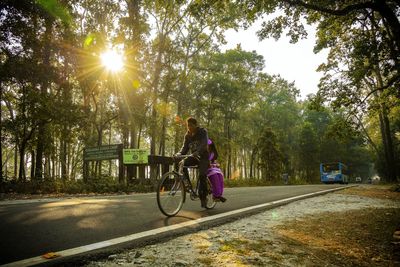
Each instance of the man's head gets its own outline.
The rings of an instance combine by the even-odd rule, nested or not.
[[[191,117],[186,120],[187,124],[187,128],[189,132],[189,133],[193,134],[196,133],[197,129],[197,120],[195,118]]]

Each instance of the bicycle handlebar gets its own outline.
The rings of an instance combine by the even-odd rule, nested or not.
[[[195,157],[191,154],[187,155],[174,155],[173,158],[175,160],[179,160],[178,171],[178,173],[182,174],[183,172],[182,173],[184,166],[184,160],[190,157]],[[195,165],[194,167],[196,167]]]
[[[172,158],[174,159],[181,160],[191,157],[196,157],[192,155],[194,154],[189,154],[187,155],[173,155]]]

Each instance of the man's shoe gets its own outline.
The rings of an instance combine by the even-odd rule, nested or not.
[[[226,201],[227,199],[221,196],[222,197],[213,197],[213,200],[216,202],[222,202],[222,203]]]
[[[200,199],[201,203],[201,207],[204,208],[206,208],[207,200],[208,199]]]
[[[213,200],[216,202],[221,202],[220,198],[218,197],[213,197]]]

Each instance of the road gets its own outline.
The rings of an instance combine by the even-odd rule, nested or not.
[[[49,252],[54,252],[90,244],[179,223],[260,204],[305,194],[334,188],[343,187],[343,185],[304,185],[300,186],[279,186],[235,188],[226,188],[224,196],[229,200],[225,203],[220,203],[212,210],[201,210],[199,201],[193,201],[187,200],[177,217],[167,218],[158,210],[155,193],[149,194],[139,194],[115,196],[87,197],[62,199],[0,202],[0,265],[42,255]]]

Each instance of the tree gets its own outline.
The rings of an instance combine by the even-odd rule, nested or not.
[[[305,122],[302,126],[299,134],[298,149],[298,164],[297,169],[300,170],[300,174],[306,181],[310,182],[314,182],[318,181],[318,167],[320,162],[319,153],[320,149],[316,131],[315,130],[311,123]]]
[[[258,164],[262,170],[262,176],[265,180],[270,181],[278,181],[282,175],[283,163],[283,156],[281,152],[277,142],[277,138],[272,129],[266,128],[263,132],[261,136],[258,141],[259,156],[259,160]]]
[[[283,172],[313,182],[317,171],[315,163],[327,160],[343,160],[361,173],[367,173],[364,163],[371,159],[362,156],[367,142],[382,156],[376,161],[383,166],[398,158],[398,116],[396,53],[398,49],[395,29],[390,26],[390,16],[382,9],[375,12],[365,7],[364,2],[348,1],[335,5],[318,1],[176,1],[110,0],[99,2],[87,0],[69,1],[40,0],[36,1],[2,1],[0,5],[0,58],[2,169],[23,181],[50,179],[79,179],[83,148],[113,143],[123,143],[124,147],[150,148],[153,154],[168,155],[174,153],[181,142],[184,129],[182,122],[188,116],[195,116],[207,129],[220,150],[220,161],[227,177],[260,177],[269,182],[276,182]],[[319,94],[303,103],[297,99],[298,91],[293,84],[280,77],[261,72],[265,64],[262,57],[253,51],[244,51],[241,47],[221,52],[219,45],[224,42],[223,31],[228,28],[246,27],[260,15],[273,12],[280,8],[285,15],[266,23],[260,33],[261,37],[279,37],[286,27],[294,41],[306,35],[302,27],[305,22],[318,24],[318,42],[315,50],[330,48],[329,60],[319,68],[326,73]],[[121,72],[111,73],[102,66],[100,56],[108,49],[124,50],[125,68]],[[109,162],[95,162],[90,164],[90,173],[83,176],[84,182],[91,183],[90,178],[103,179],[102,174],[112,175],[116,167]],[[372,8],[386,6],[397,12],[397,2],[384,1],[383,5],[377,1]],[[136,176],[136,168],[128,168],[128,183]],[[383,131],[374,132],[373,125],[381,127]],[[313,110],[309,107],[319,102],[320,106]],[[151,177],[155,179],[157,173],[153,168]],[[329,108],[323,101],[331,103]]]
[[[229,178],[232,172],[233,140],[235,135],[241,131],[240,126],[235,124],[235,122],[246,107],[254,93],[257,76],[263,65],[263,58],[254,52],[249,52],[243,51],[239,46],[235,49],[226,51],[225,53],[217,53],[209,55],[203,58],[202,64],[209,66],[203,68],[205,71],[201,75],[205,81],[201,82],[203,88],[199,92],[202,96],[203,103],[211,104],[210,108],[206,108],[202,105],[198,105],[197,108],[203,111],[202,115],[207,119],[209,125],[214,125],[220,129],[219,134],[213,133],[214,136],[221,136],[218,140],[224,152],[220,154],[225,155],[222,159],[226,165],[226,174]]]
[[[265,22],[259,33],[261,38],[272,37],[279,38],[286,27],[293,42],[307,35],[302,24],[306,21],[317,24],[318,30],[317,34],[318,40],[315,48],[316,52],[328,47],[330,51],[328,63],[321,66],[320,70],[324,70],[326,74],[321,86],[321,95],[328,95],[336,99],[336,106],[343,105],[349,108],[350,115],[356,109],[365,111],[365,102],[370,96],[383,95],[385,99],[398,96],[398,91],[400,79],[400,66],[399,62],[400,48],[400,23],[397,15],[400,9],[400,4],[396,1],[347,1],[343,2],[299,1],[286,0],[265,2],[245,1],[241,4],[250,7],[246,19],[252,21],[259,16],[272,13],[279,9],[285,13]],[[392,148],[393,133],[390,129],[390,123],[387,117],[387,108],[381,105],[381,115],[382,141],[384,145],[387,165],[389,172],[387,179],[391,181],[398,179],[398,175],[394,167],[394,162],[397,157]]]

